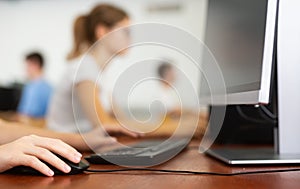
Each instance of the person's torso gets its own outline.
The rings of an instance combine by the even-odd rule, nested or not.
[[[84,132],[89,131],[92,127],[89,121],[86,117],[81,107],[80,102],[76,94],[75,85],[85,80],[92,80],[96,82],[100,70],[93,58],[86,55],[84,59],[78,58],[74,60],[68,64],[61,80],[54,93],[47,118],[47,125],[50,129],[63,132]]]
[[[18,111],[28,116],[40,118],[45,116],[48,108],[48,104],[51,96],[52,94],[52,87],[45,79],[41,78],[36,80],[31,81],[25,85],[25,88],[23,89],[21,101],[18,108]]]

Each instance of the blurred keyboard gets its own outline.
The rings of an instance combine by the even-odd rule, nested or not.
[[[188,144],[190,140],[184,139],[171,139],[167,140],[147,140],[136,143],[127,147],[118,148],[113,150],[97,154],[93,154],[84,158],[92,164],[114,164],[126,166],[150,166],[159,164],[164,162],[172,158],[185,148]]]

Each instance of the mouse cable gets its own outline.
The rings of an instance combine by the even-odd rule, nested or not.
[[[198,171],[178,170],[172,170],[162,169],[142,168],[125,168],[121,169],[109,169],[105,170],[95,169],[89,169],[84,172],[99,173],[116,173],[121,172],[138,171],[151,172],[170,173],[176,174],[191,175],[205,175],[224,176],[232,176],[256,174],[266,174],[270,173],[289,172],[293,172],[300,171],[300,168],[283,169],[267,170],[250,171],[242,172],[229,173],[213,172]]]

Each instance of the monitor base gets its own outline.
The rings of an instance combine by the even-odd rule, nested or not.
[[[300,154],[279,154],[275,153],[273,148],[214,148],[207,150],[205,153],[228,164],[235,165],[256,165],[277,164],[300,164]]]

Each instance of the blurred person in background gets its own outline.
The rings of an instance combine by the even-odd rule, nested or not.
[[[51,85],[47,82],[43,76],[44,63],[44,59],[41,53],[37,52],[33,52],[28,54],[25,59],[26,69],[28,81],[23,89],[21,99],[18,106],[17,110],[19,115],[18,117],[19,121],[24,121],[28,118],[44,118],[47,112],[49,101],[52,93],[52,89]]]
[[[129,26],[130,21],[127,13],[123,10],[117,7],[107,4],[99,4],[92,9],[89,13],[78,17],[75,21],[73,30],[74,38],[74,45],[68,57],[69,63],[61,81],[54,94],[51,103],[47,120],[47,124],[48,128],[56,131],[67,132],[87,132],[99,126],[104,128],[109,133],[121,133],[136,137],[140,135],[127,129],[118,124],[104,109],[100,99],[101,87],[97,80],[107,62],[112,56],[121,54],[126,52],[118,52],[118,50],[127,47],[129,43],[129,36],[127,31],[118,29]],[[111,33],[114,35],[107,38],[99,43],[95,42],[104,38],[106,34],[117,30],[119,31]],[[87,51],[92,45],[93,48]]]
[[[158,87],[156,90],[156,94],[158,99],[165,105],[167,112],[168,115],[177,117],[181,115],[181,110],[180,106],[181,106],[179,95],[181,95],[176,93],[176,88],[175,84],[176,80],[176,71],[171,63],[165,62],[167,61],[162,61],[158,67],[157,69],[157,73],[159,77],[159,82]]]

